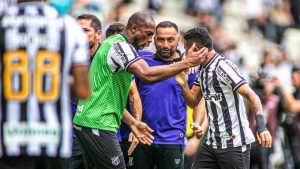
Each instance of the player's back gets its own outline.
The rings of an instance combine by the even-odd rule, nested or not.
[[[85,35],[81,36],[80,28],[73,20],[66,16],[60,16],[55,9],[47,5],[40,3],[26,3],[10,8],[0,20],[0,66],[1,80],[1,103],[0,107],[1,123],[0,128],[1,133],[0,156],[18,156],[22,155],[35,156],[66,157],[70,156],[71,150],[71,119],[69,103],[69,89],[68,80],[70,68],[75,63],[84,63],[88,62],[87,52],[80,52],[81,46],[78,37],[83,38],[83,43]]]

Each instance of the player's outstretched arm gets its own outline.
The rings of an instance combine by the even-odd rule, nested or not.
[[[154,83],[160,81],[162,81],[171,77],[188,68],[196,66],[203,62],[203,61],[206,56],[208,51],[207,48],[203,48],[200,50],[193,50],[195,49],[195,45],[193,45],[186,54],[187,58],[179,62],[175,63],[171,65],[163,66],[159,66],[149,67],[147,63],[142,59],[139,60],[135,62],[130,65],[128,71],[130,72],[146,83]]]
[[[90,93],[90,88],[89,84],[88,75],[89,67],[86,65],[76,65],[78,66],[73,66],[71,69],[71,73],[74,79],[73,88],[73,89],[75,93],[77,98],[80,99],[86,99],[89,97]]]
[[[151,145],[153,142],[154,137],[150,134],[154,131],[145,123],[141,122],[137,120],[125,109],[125,111],[122,119],[124,123],[125,123],[130,127],[132,132],[135,136],[141,143]]]
[[[272,138],[265,124],[263,115],[263,111],[261,102],[259,98],[255,93],[249,86],[248,84],[245,84],[243,85],[237,89],[237,92],[247,99],[247,101],[249,101],[251,109],[254,114],[256,119],[257,131],[257,138],[260,145],[265,148],[271,148],[272,146]]]

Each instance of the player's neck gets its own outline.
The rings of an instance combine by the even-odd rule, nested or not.
[[[89,53],[90,57],[93,57],[97,51],[98,48],[100,44],[101,43],[97,43],[91,48]]]
[[[130,43],[131,44],[133,40],[132,37],[129,32],[126,31],[126,28],[121,34],[125,37],[129,44]]]
[[[177,52],[173,53],[172,56],[168,57],[170,58],[165,58],[159,55],[158,51],[156,54],[159,59],[165,62],[169,62],[175,59],[180,57],[180,54]]]
[[[202,67],[205,67],[211,60],[216,53],[214,50],[213,50],[209,51],[209,52],[206,57],[206,58],[201,64]]]

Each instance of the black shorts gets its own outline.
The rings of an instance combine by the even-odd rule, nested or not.
[[[156,169],[183,169],[184,167],[184,149],[183,145],[156,145],[152,144],[151,146],[139,144],[135,151],[134,162],[134,168],[137,169],[153,169],[156,165]]]
[[[88,169],[94,166],[98,169],[126,169],[125,163],[121,149],[117,138],[115,133],[110,131],[106,131],[95,129],[88,128],[74,125],[74,130],[78,140],[80,144],[83,155],[83,159],[85,167]]]
[[[192,169],[208,169],[206,168],[213,169],[249,169],[250,165],[250,145],[247,145],[238,147],[222,149],[215,149],[210,145],[204,144],[200,149],[195,160],[193,164]]]
[[[68,160],[69,162],[69,167],[67,168],[72,169],[85,169],[83,158],[83,155],[81,149],[80,144],[77,138],[74,138],[73,140],[72,155],[70,159]]]
[[[64,169],[66,168],[65,164],[65,160],[61,158],[40,157],[29,157],[25,156],[27,157],[4,157],[0,159],[0,169]]]

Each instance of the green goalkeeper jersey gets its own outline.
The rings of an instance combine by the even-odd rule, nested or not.
[[[117,132],[121,122],[125,108],[129,90],[132,79],[132,75],[127,71],[129,66],[140,58],[133,46],[129,44],[124,36],[120,35],[114,35],[105,40],[96,54],[91,64],[90,72],[91,96],[86,101],[80,100],[78,103],[77,110],[73,122],[74,124],[90,128]]]

